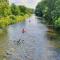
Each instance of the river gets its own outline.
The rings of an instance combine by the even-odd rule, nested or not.
[[[20,23],[8,26],[6,30],[8,31],[4,31],[4,32],[0,34],[0,60],[60,60],[60,48],[54,45],[55,44],[53,43],[57,44],[56,43],[55,41],[54,43],[52,41],[48,39],[47,34],[48,29],[46,25],[42,23],[41,24],[41,20],[37,19],[37,17],[33,15],[34,16],[32,16],[29,18],[25,20],[27,21]],[[22,29],[24,28],[25,29],[25,33],[22,33]]]

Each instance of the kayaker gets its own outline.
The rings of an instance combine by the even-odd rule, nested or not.
[[[29,20],[29,24],[31,21],[32,20]]]
[[[24,27],[22,30],[22,33],[26,32],[25,31]]]

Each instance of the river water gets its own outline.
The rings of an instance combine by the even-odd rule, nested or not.
[[[41,20],[37,19],[37,17],[33,15],[34,16],[32,16],[29,18],[25,20],[27,21],[20,23],[8,26],[6,30],[8,31],[4,31],[4,32],[0,34],[0,60],[60,60],[60,48],[55,46],[54,44],[55,43],[56,45],[55,41],[53,44],[53,42],[52,42],[48,39],[47,34],[48,29],[46,25],[42,23],[41,24]],[[22,33],[22,29],[24,28],[25,29],[25,33]]]

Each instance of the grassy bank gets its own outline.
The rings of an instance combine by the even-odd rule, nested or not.
[[[16,16],[12,15],[5,17],[0,18],[0,28],[4,28],[8,26],[9,25],[14,24],[25,21],[25,18],[26,20],[29,16],[30,15],[26,14],[23,16]]]

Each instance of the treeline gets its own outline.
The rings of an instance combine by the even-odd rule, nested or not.
[[[2,28],[8,26],[8,25],[16,23],[22,21],[33,13],[33,9],[27,8],[24,6],[18,5],[18,6],[14,4],[9,5],[9,4],[8,0],[0,0],[0,28]]]
[[[14,16],[19,15],[21,15],[22,16],[26,14],[31,14],[32,13],[32,9],[27,8],[23,6],[17,6],[14,4],[13,4],[10,6],[6,4],[0,4],[0,9],[1,7],[0,12],[0,17],[5,17],[11,15],[16,15]]]
[[[55,29],[60,30],[60,0],[42,0],[41,3],[40,1],[36,7],[35,13],[37,16],[44,17],[47,23],[54,26]]]

